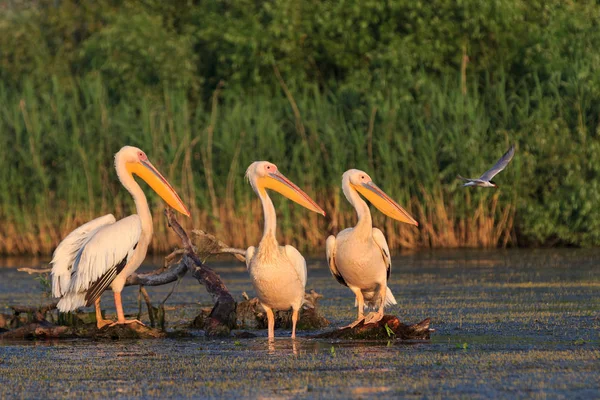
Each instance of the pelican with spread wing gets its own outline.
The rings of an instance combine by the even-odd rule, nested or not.
[[[153,234],[152,216],[144,193],[133,177],[133,173],[145,181],[169,205],[186,216],[191,215],[172,187],[151,163],[145,153],[138,148],[125,146],[115,156],[115,166],[119,180],[132,196],[135,202],[137,213],[117,221],[113,215],[109,214],[86,223],[69,234],[55,249],[52,261],[52,291],[54,297],[60,298],[57,307],[62,312],[72,311],[80,307],[95,305],[98,329],[113,322],[102,318],[100,306],[100,296],[109,287],[113,289],[117,315],[117,324],[136,322],[125,320],[121,299],[121,293],[127,278],[140,266],[144,259]]]
[[[268,323],[268,339],[274,338],[274,316],[273,309],[282,310],[292,309],[292,338],[295,338],[295,334],[299,311],[304,301],[305,289],[307,277],[306,262],[300,252],[290,245],[280,246],[276,239],[276,216],[275,209],[266,189],[274,190],[310,210],[325,215],[325,213],[308,195],[278,171],[277,166],[267,161],[259,161],[251,164],[247,170],[246,175],[252,187],[261,200],[264,214],[264,232],[258,247],[251,246],[247,249],[246,258],[246,264],[259,300],[267,315]]]
[[[385,306],[397,304],[395,299],[387,284],[391,271],[391,258],[387,242],[381,230],[373,227],[371,215],[368,205],[359,194],[361,194],[386,215],[399,221],[418,226],[417,222],[405,210],[374,184],[368,174],[360,170],[352,169],[345,172],[342,177],[342,183],[343,193],[356,211],[359,218],[356,227],[344,229],[336,236],[329,236],[326,242],[326,253],[331,273],[339,283],[348,287],[355,294],[358,311],[357,320],[348,326],[353,327],[364,320],[364,324],[377,322],[383,318]],[[364,310],[365,306],[378,310],[364,317]]]

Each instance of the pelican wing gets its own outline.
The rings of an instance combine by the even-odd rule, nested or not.
[[[246,251],[245,260],[247,268],[248,270],[250,266],[250,265],[256,249],[254,246],[250,246]]]
[[[76,255],[72,267],[70,284],[63,296],[57,307],[62,311],[69,311],[85,305],[90,306],[112,282],[123,269],[133,254],[141,235],[141,221],[138,215],[132,215],[113,224],[100,227],[94,233],[79,250]]]
[[[326,239],[326,255],[329,266],[330,271],[334,278],[341,284],[345,286],[348,286],[343,277],[338,270],[335,261],[336,244],[336,240],[335,236],[331,235]]]
[[[377,228],[372,228],[372,234],[373,238],[376,244],[381,250],[383,259],[385,263],[387,270],[387,280],[389,280],[391,273],[391,260],[389,248],[386,240],[381,230]]]
[[[504,169],[512,159],[516,150],[513,144],[509,149],[498,161],[493,167],[481,175],[480,179],[484,181],[489,181],[496,175]]]
[[[292,263],[300,281],[302,282],[302,286],[305,287],[307,280],[307,271],[306,262],[304,258],[298,250],[292,246],[286,245],[284,248],[285,253],[288,258]]]
[[[70,285],[73,265],[77,255],[80,250],[99,229],[108,225],[114,224],[116,220],[112,213],[104,216],[97,218],[79,227],[72,232],[58,245],[53,254],[53,258],[51,262],[52,268],[51,274],[52,278],[52,293],[54,297],[60,297],[65,294]]]

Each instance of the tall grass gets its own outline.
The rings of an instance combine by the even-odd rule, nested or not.
[[[132,200],[118,182],[113,166],[113,154],[126,144],[141,147],[175,187],[193,214],[184,225],[209,230],[233,246],[244,247],[258,242],[262,228],[262,211],[258,200],[244,178],[245,168],[254,160],[269,160],[277,164],[282,172],[308,192],[328,212],[325,219],[273,194],[281,239],[313,254],[322,250],[326,236],[354,224],[357,218],[340,191],[341,175],[349,167],[368,170],[376,183],[420,221],[419,229],[398,223],[373,210],[374,224],[385,230],[390,247],[487,247],[537,243],[600,244],[600,226],[596,223],[585,224],[599,213],[588,203],[599,196],[584,186],[592,179],[596,191],[598,168],[590,165],[600,160],[600,147],[593,112],[596,102],[586,96],[580,82],[551,81],[547,84],[523,84],[496,79],[496,83],[466,82],[457,76],[455,81],[425,82],[412,94],[390,92],[381,100],[368,100],[343,94],[325,94],[311,86],[296,91],[286,88],[275,96],[254,92],[239,95],[219,87],[208,104],[191,104],[184,92],[166,90],[160,98],[150,95],[117,103],[111,102],[101,79],[91,78],[64,85],[54,80],[47,90],[24,82],[21,93],[0,88],[0,144],[5,151],[0,159],[0,252],[48,254],[67,233],[83,222],[109,212],[120,218],[135,211]],[[472,177],[488,169],[512,143],[518,144],[515,159],[497,179],[500,190],[463,189],[455,178],[458,173]],[[178,244],[162,219],[162,202],[146,187],[155,217],[154,251],[163,252]],[[566,181],[572,192],[560,192]]]

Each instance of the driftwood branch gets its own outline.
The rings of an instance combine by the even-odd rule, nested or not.
[[[188,266],[184,263],[181,262],[173,265],[168,269],[161,269],[147,273],[141,274],[134,273],[127,278],[125,286],[135,285],[152,286],[158,286],[167,284],[179,280],[188,270]]]
[[[22,268],[18,268],[17,271],[22,272],[26,272],[31,275],[31,274],[35,274],[46,273],[51,272],[52,269],[51,268],[47,268],[43,269],[33,268],[24,267]]]
[[[207,290],[211,295],[215,303],[205,327],[206,336],[214,336],[229,335],[231,327],[235,326],[236,316],[236,302],[224,283],[216,273],[211,269],[204,265],[194,249],[193,245],[188,235],[178,222],[172,210],[167,208],[165,212],[169,225],[180,238],[183,244],[185,252],[180,263],[186,265],[192,274],[199,282],[205,286]]]
[[[240,261],[245,263],[246,250],[235,248],[229,246],[211,234],[198,229],[195,229],[190,232],[195,236],[198,243],[198,250],[203,257],[205,258],[211,255],[226,254],[232,254]]]

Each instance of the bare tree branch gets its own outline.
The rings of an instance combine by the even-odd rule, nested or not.
[[[169,224],[182,241],[185,251],[180,264],[186,265],[196,279],[205,286],[207,290],[211,295],[215,303],[209,317],[210,321],[205,327],[206,336],[229,335],[231,327],[235,325],[236,313],[236,302],[224,283],[214,271],[203,264],[195,251],[194,247],[188,235],[178,222],[172,210],[168,208],[164,211]]]
[[[176,281],[183,276],[188,270],[186,263],[178,262],[180,263],[172,265],[168,270],[161,269],[147,273],[141,274],[134,273],[127,278],[125,286],[135,285],[152,286],[158,286],[167,284]]]
[[[33,268],[24,267],[22,268],[18,268],[17,271],[22,272],[26,272],[31,275],[31,274],[35,274],[51,272],[52,269],[51,268],[47,268],[43,269]]]
[[[211,255],[224,254],[233,254],[236,258],[242,262],[245,262],[246,250],[230,247],[222,241],[211,234],[198,229],[195,229],[190,232],[196,237],[198,244],[198,252],[205,258]]]

